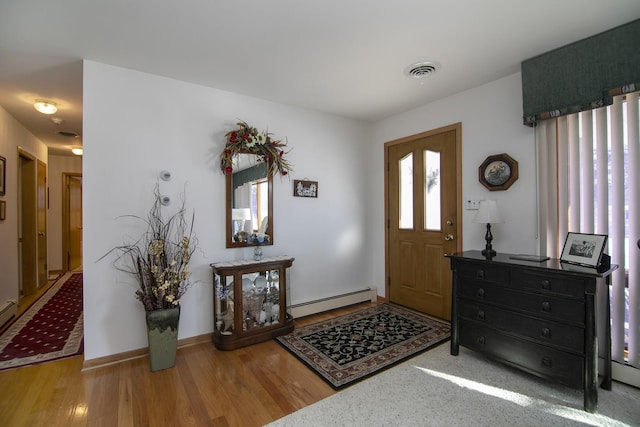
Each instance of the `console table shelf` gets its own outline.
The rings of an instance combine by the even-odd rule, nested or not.
[[[294,258],[288,256],[267,257],[260,261],[248,260],[214,263],[210,265],[213,273],[214,293],[214,330],[212,339],[215,346],[221,350],[231,350],[271,339],[277,336],[289,333],[295,328],[287,301],[287,269],[292,266]]]
[[[596,413],[598,400],[598,362],[596,324],[596,289],[610,286],[610,274],[618,267],[614,265],[600,270],[574,267],[553,259],[540,262],[513,259],[511,254],[500,254],[488,260],[480,251],[468,251],[450,256],[453,279],[451,355],[459,355],[459,345],[475,350],[504,363],[549,380],[584,390],[584,410]],[[611,342],[610,322],[605,320],[605,340],[607,344],[603,350],[605,360],[602,387],[611,390]],[[607,290],[604,311],[609,319],[609,294]]]

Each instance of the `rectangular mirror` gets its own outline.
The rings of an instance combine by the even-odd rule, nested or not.
[[[259,160],[259,156],[253,154],[241,153],[233,158],[233,173],[226,173],[226,247],[253,246],[257,243],[251,241],[251,235],[268,236],[268,241],[264,241],[261,245],[272,245],[274,238],[273,234],[272,177],[268,172],[269,164]]]

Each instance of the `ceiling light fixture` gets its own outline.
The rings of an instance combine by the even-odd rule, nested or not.
[[[72,148],[71,150],[73,154],[81,156],[82,154],[83,156],[83,149],[81,148]]]
[[[36,110],[41,113],[49,115],[54,114],[58,111],[58,109],[55,103],[53,102],[41,99],[37,99],[34,103],[33,105]]]
[[[433,61],[425,61],[421,62],[415,63],[406,67],[404,71],[405,75],[411,78],[416,79],[420,79],[428,77],[435,73],[441,69],[441,65],[437,62]]]

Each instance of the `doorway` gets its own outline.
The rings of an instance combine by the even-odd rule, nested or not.
[[[48,279],[47,246],[47,211],[48,207],[47,170],[47,164],[37,159],[36,194],[37,245],[37,275],[38,289],[46,286]]]
[[[46,242],[46,165],[24,150],[18,149],[18,194],[19,222],[18,226],[19,264],[19,293],[21,297],[35,294],[40,287],[46,285],[47,279]]]
[[[63,240],[62,238],[63,270],[66,272],[81,269],[82,265],[82,251],[83,235],[82,212],[82,174],[76,173],[63,173],[62,212],[63,223],[62,228]]]
[[[385,143],[385,159],[387,166],[385,174],[385,218],[387,222],[386,249],[387,293],[390,301],[442,319],[451,320],[451,277],[450,262],[444,255],[462,250],[462,226],[461,123]]]

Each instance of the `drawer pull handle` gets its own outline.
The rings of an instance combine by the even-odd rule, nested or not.
[[[485,274],[484,270],[477,270],[476,274],[476,278],[480,279],[484,279],[485,278]]]
[[[541,285],[542,289],[546,290],[550,290],[551,288],[551,284],[549,280],[543,280],[541,283]]]
[[[485,312],[481,310],[479,311],[478,311],[477,315],[477,319],[479,320],[483,320],[484,322],[485,318]]]
[[[546,328],[542,328],[541,333],[542,337],[547,338],[551,338],[551,331],[550,329],[545,327]]]
[[[549,302],[543,302],[542,305],[542,311],[547,313],[551,312],[551,307]]]
[[[484,298],[485,294],[485,290],[483,288],[479,288],[476,293],[476,296],[480,298]]]
[[[483,336],[479,336],[477,339],[477,343],[481,345],[485,345],[486,343],[486,338]]]
[[[542,364],[544,367],[551,368],[552,366],[552,362],[551,358],[547,357],[543,357],[542,360]]]

